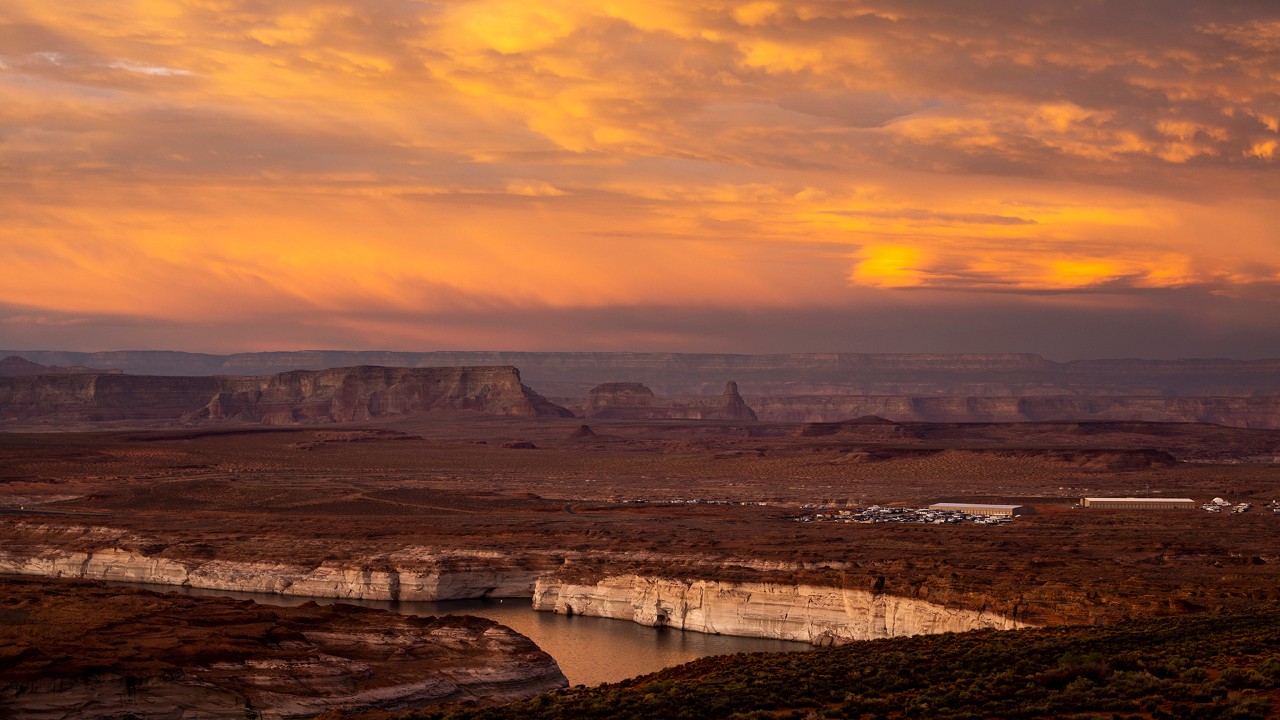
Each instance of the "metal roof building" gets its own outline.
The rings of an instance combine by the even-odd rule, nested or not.
[[[1083,497],[1081,501],[1081,507],[1103,509],[1194,509],[1196,505],[1193,499],[1185,498],[1145,498],[1123,497]]]
[[[974,515],[999,516],[1006,516],[1010,517],[1019,515],[1030,514],[1034,511],[1028,506],[967,503],[937,503],[929,505],[929,509],[962,512]]]

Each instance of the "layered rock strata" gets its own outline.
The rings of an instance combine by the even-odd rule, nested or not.
[[[756,421],[757,415],[741,396],[736,382],[729,381],[721,395],[712,397],[657,398],[647,386],[639,383],[608,383],[592,388],[582,405],[582,414],[589,418],[616,419],[679,419]]]
[[[661,396],[709,396],[719,391],[725,377],[737,378],[748,395],[863,395],[996,397],[1049,395],[1177,397],[1198,396],[1246,397],[1280,394],[1280,359],[1249,360],[1211,359],[1149,360],[1136,359],[1084,360],[1060,363],[1029,353],[912,354],[800,353],[762,355],[604,352],[435,352],[333,351],[268,352],[213,355],[167,351],[128,351],[93,353],[0,350],[0,357],[14,355],[45,365],[72,365],[119,369],[130,373],[176,375],[261,375],[299,369],[316,370],[346,366],[437,367],[499,365],[520,367],[526,381],[547,395],[579,398],[600,383],[625,382],[644,383]]]
[[[206,589],[264,593],[303,597],[391,601],[431,601],[493,597],[529,597],[542,570],[524,568],[495,553],[433,553],[423,548],[411,548],[384,556],[323,563],[316,567],[253,561],[179,559],[150,555],[138,550],[113,547],[84,550],[43,547],[21,552],[0,549],[0,574],[26,575],[59,578],[77,578],[193,587]]]
[[[1123,422],[1203,422],[1235,427],[1266,429],[1280,428],[1280,396],[1238,397],[1132,397],[1054,396],[1020,397],[836,395],[832,396],[752,396],[747,399],[762,421],[773,422],[830,423],[853,417],[872,415],[898,422],[931,422],[935,423],[1112,421]]]
[[[182,717],[303,718],[331,711],[397,711],[445,702],[492,704],[527,698],[568,684],[554,660],[524,636],[492,621],[471,617],[416,617],[346,605],[273,607],[222,598],[190,598],[94,584],[9,579],[0,579],[0,649],[4,670],[0,678],[0,715],[38,720],[127,717],[142,720]]]
[[[592,581],[569,581],[555,575],[564,559],[513,558],[495,553],[434,553],[422,548],[409,548],[397,553],[306,567],[280,563],[217,559],[204,560],[159,556],[137,548],[135,540],[101,528],[82,528],[71,531],[49,528],[44,539],[62,538],[59,544],[34,544],[0,551],[0,574],[106,580],[309,597],[370,600],[428,601],[492,597],[531,597],[535,610],[596,616],[706,633],[782,639],[831,644],[860,639],[987,628],[1012,629],[1026,624],[985,609],[962,608],[880,592],[777,582],[738,582],[678,579],[638,574],[619,574]],[[113,540],[113,547],[91,547],[94,540]]]
[[[959,422],[1099,419],[1174,422],[1210,422],[1239,427],[1280,428],[1280,359],[1091,360],[1056,363],[1034,354],[830,354],[730,355],[659,353],[585,353],[321,351],[211,355],[161,351],[83,353],[52,351],[0,351],[0,357],[13,356],[43,364],[121,369],[131,373],[200,376],[265,375],[276,372],[374,365],[401,368],[454,368],[462,366],[512,366],[521,367],[524,380],[544,394],[577,402],[599,385],[643,384],[666,401],[701,407],[720,404],[715,394],[726,376],[737,378],[747,396],[745,404],[769,422],[830,422],[872,413],[896,420],[955,421]],[[200,387],[195,406],[183,400],[179,415],[207,406],[209,415],[233,415],[240,410],[233,396],[212,400],[220,387]],[[73,404],[62,411],[93,419],[134,417],[109,404]],[[22,384],[0,383],[0,421],[22,414],[28,405],[7,399]],[[533,400],[539,414],[557,415],[564,411]],[[184,391],[176,386],[167,396],[176,400]],[[54,395],[67,393],[67,389],[49,389]]]
[[[860,640],[982,629],[1017,629],[1028,625],[992,612],[948,607],[925,601],[870,591],[805,585],[705,580],[693,581],[623,574],[586,584],[565,582],[550,577],[539,580],[532,600],[536,610],[628,620],[644,625],[708,633],[801,641],[819,645],[839,644]]]
[[[236,421],[282,425],[321,422],[355,422],[390,416],[410,416],[442,411],[471,411],[487,414],[530,417],[544,416],[569,417],[573,413],[553,404],[521,383],[519,372],[515,367],[395,368],[363,366],[319,371],[297,371],[268,376],[236,377],[164,377],[105,374],[47,375],[0,378],[0,421],[98,421],[111,420]]]

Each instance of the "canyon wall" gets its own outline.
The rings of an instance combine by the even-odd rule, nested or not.
[[[761,420],[775,422],[829,423],[857,417],[872,415],[898,422],[936,422],[943,423],[1006,422],[1129,421],[1162,422],[1200,422],[1247,428],[1280,428],[1280,396],[1244,397],[1098,397],[1072,396],[1003,397],[873,396],[753,396],[746,398]]]
[[[525,381],[546,396],[583,398],[597,384],[620,382],[644,383],[660,396],[715,396],[726,378],[736,378],[746,395],[944,395],[992,397],[1046,395],[1158,396],[1213,396],[1236,397],[1280,395],[1280,359],[1253,360],[1205,359],[1159,360],[1126,359],[1055,362],[1029,353],[911,354],[804,353],[759,355],[601,352],[428,352],[336,351],[271,352],[212,355],[166,351],[128,351],[95,353],[0,350],[0,358],[12,355],[46,365],[81,366],[157,375],[263,375],[293,370],[314,370],[362,365],[397,367],[513,366],[521,368]]]
[[[683,580],[626,574],[608,577],[593,583],[570,583],[551,578],[539,579],[532,600],[536,610],[628,620],[644,625],[708,633],[802,641],[818,645],[840,644],[858,640],[983,629],[1016,629],[1028,625],[989,611],[947,607],[921,600],[868,591],[804,585],[706,580]]]
[[[721,396],[705,397],[657,398],[647,386],[639,383],[608,383],[592,388],[580,406],[573,406],[574,410],[586,418],[618,419],[699,419],[757,421],[757,415],[741,396],[736,382],[728,381]]]
[[[521,383],[519,371],[512,367],[395,368],[367,366],[314,371],[296,371],[267,376],[229,377],[190,377],[107,374],[46,375],[22,377],[0,377],[0,421],[108,421],[112,420],[235,421],[274,424],[364,421],[379,417],[423,414],[440,411],[469,411],[506,416],[571,416],[570,412],[553,404]]]
[[[641,419],[758,419],[774,422],[830,422],[867,414],[893,419],[941,422],[1114,420],[1211,423],[1254,428],[1280,428],[1280,360],[1095,360],[1055,363],[1033,354],[866,355],[860,354],[723,355],[658,353],[344,352],[249,353],[223,356],[147,351],[96,353],[0,351],[17,373],[31,372],[30,361],[69,366],[88,366],[176,376],[165,378],[96,374],[0,378],[0,421],[57,416],[75,420],[239,418],[254,422],[352,421],[445,408],[511,415],[567,416],[571,413],[543,396],[557,397],[586,417]],[[381,367],[346,367],[358,363],[376,363]],[[720,394],[726,377],[737,380]]]
[[[570,582],[555,576],[565,559],[549,557],[513,557],[490,552],[433,552],[425,548],[410,548],[378,556],[326,562],[312,568],[280,562],[170,557],[144,551],[137,540],[104,528],[19,527],[19,541],[0,551],[0,574],[63,578],[80,578],[307,597],[395,601],[428,601],[491,597],[531,597],[535,610],[598,616],[698,632],[804,641],[824,645],[861,639],[988,628],[1008,629],[1026,626],[1021,622],[984,609],[967,609],[879,592],[776,582],[729,582],[621,574],[590,582]]]
[[[139,550],[114,547],[75,550],[54,546],[36,546],[22,551],[0,550],[0,574],[77,578],[193,587],[207,589],[276,594],[288,596],[389,601],[431,601],[496,597],[530,597],[540,573],[546,571],[523,567],[494,553],[434,553],[424,548],[408,548],[389,555],[323,563],[315,567],[276,563],[214,559],[201,560],[150,555]]]

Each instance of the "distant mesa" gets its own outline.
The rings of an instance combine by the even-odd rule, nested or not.
[[[625,416],[635,417],[642,414],[641,409],[657,407],[658,402],[653,393],[648,387],[640,383],[607,383],[596,386],[588,393],[584,407],[584,417],[598,417],[602,418],[617,417],[616,411],[620,411]]]
[[[90,374],[96,374],[105,372],[119,374],[119,371],[105,371],[79,366],[72,366],[66,367],[41,365],[18,356],[11,355],[0,360],[0,377],[27,377],[43,375]]]
[[[597,386],[590,391],[583,405],[583,415],[588,418],[615,419],[683,419],[757,421],[756,413],[741,396],[736,382],[729,380],[722,395],[713,397],[693,397],[657,398],[651,389],[640,383],[608,383]]]
[[[0,376],[9,377],[30,376],[44,374],[50,369],[45,366],[26,360],[17,356],[10,356],[0,360]]]
[[[431,352],[329,351],[264,352],[217,355],[168,351],[91,352],[0,350],[0,357],[15,355],[45,365],[118,368],[127,373],[188,376],[266,375],[294,370],[318,370],[352,366],[417,367],[513,366],[520,368],[524,381],[549,396],[580,398],[601,383],[644,383],[660,397],[704,396],[721,387],[725,378],[734,378],[746,389],[746,396],[880,396],[909,397],[926,396],[1012,398],[1040,396],[1185,398],[1190,397],[1237,398],[1280,395],[1280,358],[1254,360],[1204,359],[1160,360],[1126,359],[1081,360],[1059,363],[1028,353],[932,354],[801,353],[758,355],[677,353],[446,351]],[[874,413],[897,421],[903,418],[869,410],[828,417],[828,421]]]
[[[0,378],[0,422],[69,422],[136,420],[186,422],[238,422],[276,425],[359,422],[385,417],[413,416],[452,411],[466,411],[481,414],[526,417],[572,417],[572,412],[551,402],[521,383],[519,372],[513,367],[391,368],[367,366],[316,371],[295,371],[266,376],[212,377],[140,376],[113,374],[38,375]]]
[[[79,366],[117,368],[129,373],[186,377],[231,376],[261,377],[288,371],[366,366],[412,368],[500,366],[519,367],[524,382],[585,418],[748,418],[753,414],[768,423],[830,423],[874,415],[899,423],[1064,422],[1101,423],[1208,423],[1247,428],[1280,428],[1280,358],[1252,360],[1206,359],[1160,360],[1112,359],[1054,362],[1033,354],[893,354],[809,353],[758,355],[668,353],[299,351],[212,355],[167,351],[76,352],[0,350],[0,358],[10,354],[45,369],[41,373],[77,372]],[[726,402],[712,401],[727,377],[742,384],[741,404],[727,394]],[[11,360],[0,376],[26,376],[39,370]]]

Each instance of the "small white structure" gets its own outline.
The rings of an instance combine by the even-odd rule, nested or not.
[[[1030,506],[989,504],[961,503],[936,503],[929,505],[929,510],[936,510],[962,512],[972,515],[997,516],[1010,517],[1034,513]]]
[[[1124,497],[1086,497],[1081,499],[1081,506],[1086,508],[1107,509],[1194,509],[1196,505],[1193,499],[1185,498],[1146,498]]]

